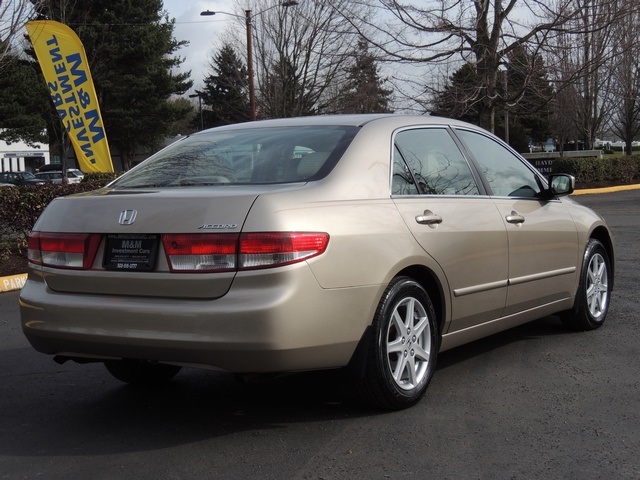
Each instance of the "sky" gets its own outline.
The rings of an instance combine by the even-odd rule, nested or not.
[[[209,66],[212,56],[215,52],[216,43],[227,27],[237,25],[238,19],[228,15],[220,14],[213,16],[200,16],[200,12],[207,10],[218,12],[234,13],[233,0],[187,0],[164,0],[164,7],[171,17],[175,18],[174,36],[176,40],[188,40],[190,45],[175,52],[177,56],[184,58],[184,62],[181,67],[181,71],[191,70],[191,77],[194,83],[193,87],[188,93],[192,93],[198,89],[202,89],[204,77],[209,73]]]

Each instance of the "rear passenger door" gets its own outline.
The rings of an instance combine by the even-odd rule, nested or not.
[[[449,130],[444,126],[439,128],[425,127],[404,129],[396,132],[394,137],[392,197],[405,222],[415,238],[426,252],[437,261],[447,276],[452,306],[450,332],[470,327],[500,317],[506,305],[508,268],[508,247],[505,226],[493,202],[478,185],[477,177],[458,147]]]

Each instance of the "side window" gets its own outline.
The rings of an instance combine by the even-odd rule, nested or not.
[[[396,174],[396,160],[399,156],[413,175],[412,184],[414,179],[416,184],[413,188],[417,188],[420,193],[434,195],[477,195],[479,192],[468,164],[447,130],[440,128],[425,128],[400,131],[395,137],[394,152],[394,187]]]
[[[416,195],[419,193],[414,181],[414,180],[397,147],[394,147],[393,168],[392,191],[392,195]]]
[[[496,141],[479,133],[463,130],[456,130],[456,134],[460,137],[479,164],[481,172],[487,180],[494,196],[517,197],[534,197],[541,191],[541,187],[534,172],[529,168],[515,155]]]

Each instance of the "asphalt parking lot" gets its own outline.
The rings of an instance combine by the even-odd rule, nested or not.
[[[101,365],[55,364],[50,358],[32,350],[20,332],[16,291],[0,295],[0,478],[182,479],[241,478],[296,479],[408,478],[471,479],[640,479],[640,307],[637,297],[640,274],[638,235],[640,228],[640,190],[574,197],[603,215],[614,232],[617,250],[615,288],[607,322],[599,331],[574,333],[564,329],[557,318],[549,317],[443,353],[428,393],[418,405],[406,411],[389,413],[363,409],[352,401],[346,380],[336,372],[301,374],[261,383],[244,384],[225,373],[186,369],[169,385],[152,389],[126,386],[111,377]]]

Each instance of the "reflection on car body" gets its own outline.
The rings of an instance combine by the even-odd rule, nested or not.
[[[354,385],[364,401],[382,408],[402,409],[420,400],[433,374],[438,352],[556,312],[571,328],[596,329],[605,321],[613,282],[614,250],[610,232],[601,217],[565,196],[573,191],[573,177],[559,174],[546,179],[496,137],[472,125],[443,118],[393,115],[356,115],[274,120],[221,127],[198,133],[172,144],[100,191],[54,200],[40,217],[29,239],[29,276],[21,295],[22,328],[33,347],[60,360],[103,361],[114,376],[126,382],[156,382],[172,378],[182,365],[216,368],[247,375],[347,367],[354,373]]]

